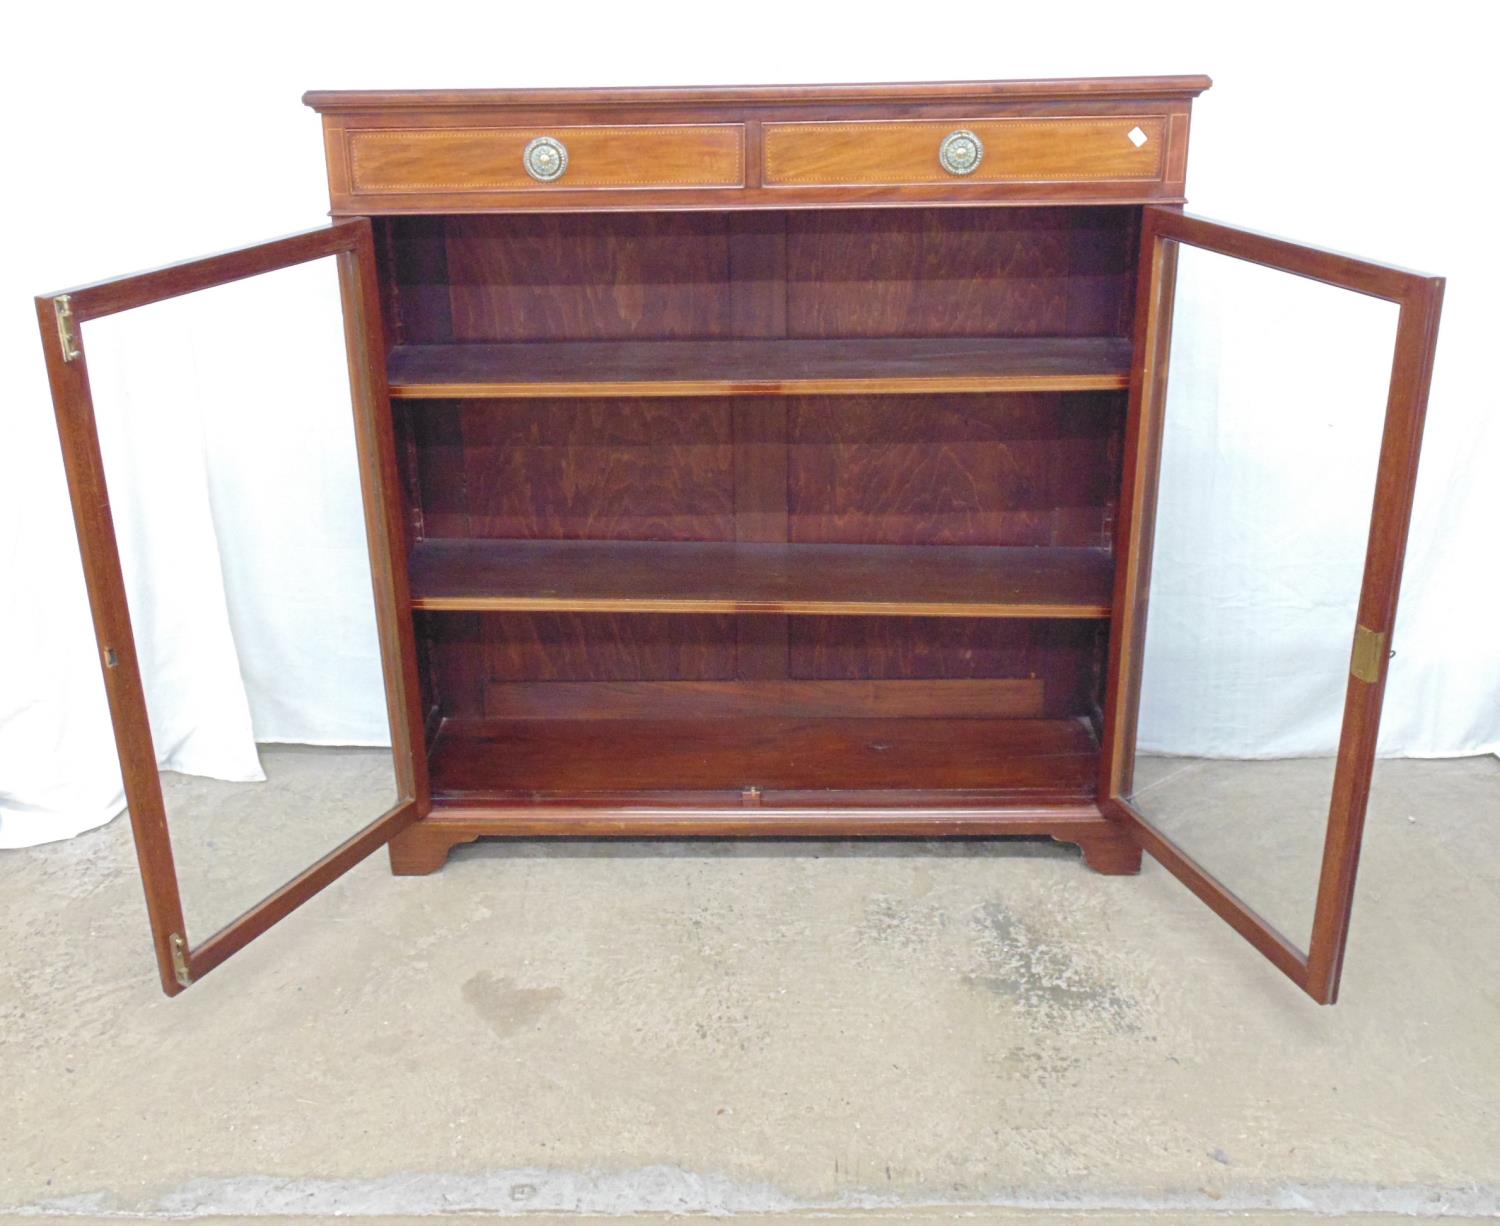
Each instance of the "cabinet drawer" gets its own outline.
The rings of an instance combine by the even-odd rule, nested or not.
[[[512,191],[554,192],[580,189],[643,190],[742,186],[744,182],[744,128],[742,124],[688,125],[351,129],[346,137],[350,188],[358,194],[445,193]]]
[[[1161,180],[1165,163],[1167,118],[1155,116],[944,119],[938,121],[773,123],[765,125],[763,181],[767,187],[953,185],[1011,183],[1051,183]],[[955,165],[963,166],[977,154],[977,164],[965,172],[947,169],[939,156],[946,138],[966,133],[978,141],[956,138]]]

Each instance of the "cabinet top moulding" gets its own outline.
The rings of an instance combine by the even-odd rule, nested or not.
[[[1098,99],[1165,99],[1196,96],[1211,87],[1211,77],[1199,74],[1162,76],[1071,78],[996,81],[656,87],[416,90],[309,90],[302,95],[304,104],[322,113],[366,111],[372,109],[459,109],[482,107],[690,105],[867,102],[900,103],[960,100],[1053,100],[1087,97]]]
[[[1211,84],[1205,76],[909,84],[502,90],[309,91],[303,100],[322,115],[333,215],[688,209],[776,209],[850,206],[1175,203],[1183,198],[1191,101]],[[981,148],[972,165],[956,170],[939,158],[944,141],[958,132]],[[539,142],[545,147],[545,164],[526,165]]]

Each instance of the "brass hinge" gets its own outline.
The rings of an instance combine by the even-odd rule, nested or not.
[[[76,323],[73,315],[70,295],[64,294],[53,299],[53,303],[57,324],[60,345],[64,362],[75,361],[81,354]]]
[[[1376,683],[1380,678],[1385,662],[1388,658],[1386,633],[1373,631],[1362,625],[1358,625],[1355,634],[1350,672],[1357,679],[1370,684]]]
[[[178,984],[185,988],[191,986],[193,981],[187,958],[187,948],[185,940],[180,934],[172,933],[169,938],[169,943],[174,976]]]

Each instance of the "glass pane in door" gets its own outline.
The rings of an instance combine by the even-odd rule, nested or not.
[[[1124,794],[1144,817],[1304,952],[1309,948],[1373,502],[1398,312],[1397,304],[1168,239],[1178,258],[1134,776]]]
[[[336,257],[329,256],[87,322],[84,332],[97,426],[190,941],[195,947],[393,806],[397,799],[358,465]]]

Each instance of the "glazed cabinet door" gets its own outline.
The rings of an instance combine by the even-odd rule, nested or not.
[[[1337,995],[1368,802],[1442,295],[1442,280],[1220,224],[1162,207],[1144,209],[1116,582],[1100,791],[1107,814],[1314,1000],[1332,1004]]]
[[[103,674],[162,986],[169,995],[178,993],[275,924],[415,820],[427,794],[424,764],[412,745],[421,728],[404,545],[371,228],[362,217],[231,252],[39,297],[36,304]],[[292,595],[307,602],[301,627],[320,625],[319,592],[363,586],[367,545],[369,603],[358,593],[359,617],[299,645],[301,659],[354,657],[340,637],[365,632],[360,680],[372,688],[377,654],[386,697],[384,717],[360,704],[373,729],[367,744],[378,744],[388,723],[392,760],[368,808],[345,804],[337,830],[310,830],[311,814],[294,812],[285,828],[261,832],[254,808],[174,818],[177,854],[158,762],[172,763],[181,727],[155,734],[147,710],[153,676],[176,669],[176,683],[190,685],[192,669],[176,648],[203,620],[198,609],[171,608],[174,592],[130,580],[154,546],[127,513],[152,501],[150,488],[193,476],[144,453],[188,438],[186,455],[196,455],[196,432],[217,433],[219,447],[255,443],[272,459],[313,452],[301,430],[322,429],[333,453],[343,457],[350,447],[350,418],[342,403],[345,365],[353,414],[350,461],[287,474],[226,489],[204,481],[204,521],[240,496],[241,518],[277,520],[286,505],[315,507],[297,522],[310,583]],[[169,423],[171,395],[118,397],[109,360],[126,320],[90,329],[90,322],[125,312],[182,309],[155,305],[193,295],[192,310],[206,312],[236,292],[253,295],[230,319],[249,319],[251,336],[219,335],[210,370],[184,370],[205,363],[202,351],[156,355],[168,383],[184,380],[186,411]],[[297,367],[279,384],[270,368],[312,332],[316,357],[327,364],[320,390],[298,401]],[[183,864],[190,849],[204,867],[208,937],[192,940],[184,916]],[[205,555],[225,570],[225,586],[291,561],[262,546],[257,556],[236,560],[222,547]],[[297,294],[317,298],[327,317],[321,329],[301,327]],[[235,892],[253,864],[273,866],[242,898]],[[296,672],[290,648],[263,670],[274,677]],[[151,606],[134,628],[127,593]],[[97,339],[95,387],[91,385],[85,341]],[[263,376],[269,389],[247,403],[243,388]],[[299,276],[321,277],[319,294],[305,295]],[[278,421],[294,423],[288,437],[265,438]],[[318,499],[339,503],[339,515],[317,515]],[[114,514],[105,465],[120,480]],[[232,615],[224,617],[226,636],[240,637]],[[344,355],[336,355],[341,311]],[[264,620],[277,633],[279,609]]]

